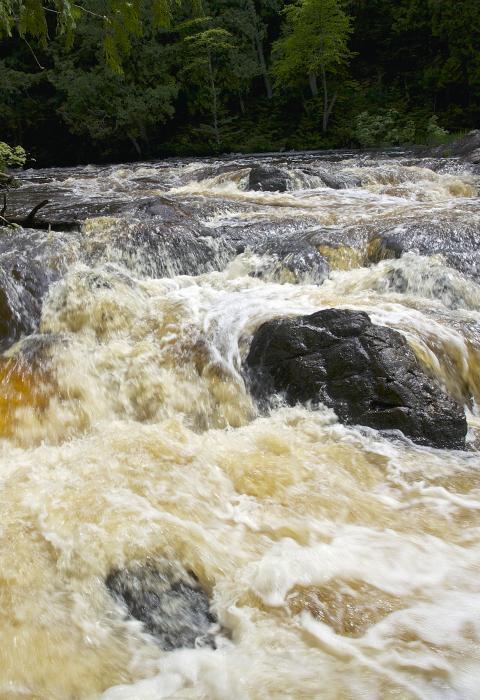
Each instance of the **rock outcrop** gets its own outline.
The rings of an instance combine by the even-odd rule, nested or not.
[[[290,178],[288,172],[276,167],[267,165],[254,165],[250,172],[247,186],[249,190],[258,191],[285,192],[288,188]]]
[[[458,139],[441,145],[428,148],[422,155],[430,157],[458,157],[475,164],[480,162],[480,130],[476,129]]]
[[[400,258],[404,253],[413,252],[426,256],[441,255],[448,266],[457,270],[475,280],[480,280],[480,252],[478,244],[478,231],[475,223],[458,222],[454,220],[433,222],[427,221],[415,222],[404,225],[377,230],[370,239],[367,251],[369,262],[376,263],[383,259],[394,258]]]
[[[273,320],[265,323],[255,333],[246,364],[253,393],[263,403],[274,393],[283,394],[290,405],[298,403],[325,404],[333,409],[341,421],[348,424],[359,424],[382,430],[398,430],[418,444],[443,448],[464,449],[467,426],[463,409],[430,378],[425,374],[403,336],[394,330],[372,324],[367,314],[359,311],[328,309],[307,316]]]
[[[332,189],[343,189],[360,187],[362,185],[362,181],[359,176],[347,171],[341,170],[330,170],[325,167],[323,168],[307,166],[302,168],[303,173],[308,176],[314,176],[322,181],[325,187]]]

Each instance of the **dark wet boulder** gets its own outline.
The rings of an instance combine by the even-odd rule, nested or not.
[[[308,176],[313,176],[320,179],[323,182],[324,186],[333,189],[343,189],[360,187],[362,184],[361,178],[353,173],[347,172],[340,170],[330,170],[323,167],[321,168],[309,166],[302,168],[303,173]]]
[[[284,192],[288,189],[290,178],[288,172],[277,167],[264,165],[257,165],[252,167],[249,176],[247,189],[257,191]]]
[[[37,327],[41,310],[42,300],[48,286],[48,281],[42,266],[32,260],[28,261],[19,256],[16,260],[10,259],[6,261],[0,259],[0,352],[4,350],[23,335],[33,332]]]
[[[126,614],[139,620],[144,624],[145,630],[155,637],[163,649],[170,650],[185,647],[209,646],[215,648],[214,636],[216,621],[215,614],[211,611],[209,598],[194,576],[181,568],[164,562],[132,563],[128,568],[112,571],[106,579],[106,586],[111,594],[125,609]]]
[[[43,300],[51,283],[57,280],[65,268],[64,252],[68,241],[60,234],[55,234],[55,239],[50,239],[49,233],[23,229],[5,229],[0,236],[0,351],[3,351],[22,336],[34,332],[38,327]]]
[[[468,222],[453,220],[408,222],[404,225],[380,229],[372,233],[368,245],[367,255],[370,262],[376,263],[383,259],[398,258],[409,252],[414,252],[424,256],[441,255],[448,266],[453,268],[476,280],[480,280],[480,249],[478,243],[478,230],[475,222]]]
[[[268,321],[256,331],[245,363],[253,393],[263,403],[274,393],[283,394],[290,405],[300,403],[325,404],[334,410],[341,421],[348,424],[359,424],[382,430],[399,430],[416,443],[441,448],[464,449],[467,426],[463,408],[444,392],[421,368],[414,354],[401,334],[389,328],[373,325],[365,312],[336,309],[328,309],[306,316]]]

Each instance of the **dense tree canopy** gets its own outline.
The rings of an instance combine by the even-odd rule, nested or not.
[[[480,3],[476,0],[463,0],[453,3],[425,0],[82,0],[0,0],[0,141],[22,145],[39,164],[232,151],[253,151],[340,146],[370,146],[445,138],[447,130],[452,132],[480,125]]]
[[[24,39],[33,38],[44,48],[52,34],[65,37],[67,46],[71,43],[78,24],[85,14],[102,23],[103,30],[102,37],[106,59],[110,66],[118,71],[122,69],[122,57],[131,49],[131,37],[141,35],[143,28],[142,20],[146,4],[149,10],[149,21],[155,26],[167,26],[170,20],[172,4],[171,0],[104,0],[95,3],[90,0],[79,0],[75,2],[68,0],[0,0],[0,37],[4,35],[11,36],[15,32]]]
[[[274,58],[273,69],[279,87],[294,85],[308,78],[312,96],[316,97],[318,93],[317,80],[321,77],[324,98],[322,128],[326,133],[329,118],[337,97],[336,93],[329,99],[328,78],[337,74],[345,67],[350,56],[348,42],[351,31],[351,20],[343,9],[340,0],[300,0],[296,3],[287,6],[283,12],[285,21],[283,37],[274,44]]]

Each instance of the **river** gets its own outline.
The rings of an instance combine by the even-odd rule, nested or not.
[[[9,205],[25,211],[45,197],[51,202],[41,213],[57,220],[82,219],[79,232],[8,231],[0,234],[0,264],[19,260],[21,283],[31,290],[16,331],[0,359],[0,639],[0,700],[265,700],[473,700],[480,697],[480,257],[480,171],[456,159],[420,158],[408,153],[343,153],[277,155],[263,159],[289,172],[287,192],[248,191],[246,181],[255,158],[158,162],[26,171]],[[309,313],[327,307],[359,309],[404,335],[427,372],[465,407],[469,428],[466,451],[432,449],[367,428],[341,425],[330,409],[276,404],[266,413],[256,408],[241,369],[255,329],[271,318]],[[217,647],[163,651],[137,620],[125,617],[104,584],[110,570],[157,558],[177,561],[194,573],[209,594],[218,620]],[[283,256],[300,255],[304,246],[328,260],[329,274],[312,265],[284,265]],[[334,174],[339,190],[325,186],[325,173]],[[393,258],[392,239],[405,254]],[[36,284],[43,289],[43,302],[35,301]]]

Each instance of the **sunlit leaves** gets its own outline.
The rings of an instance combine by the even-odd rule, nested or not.
[[[350,19],[343,9],[340,0],[302,0],[287,7],[283,10],[285,21],[283,35],[274,45],[274,73],[277,83],[283,85],[296,84],[310,74],[318,74],[320,70],[335,72],[338,68],[347,63],[350,56],[348,40],[352,31]]]
[[[21,167],[25,164],[26,158],[26,152],[21,146],[12,147],[0,140],[0,172],[9,167]]]
[[[106,60],[114,70],[121,73],[123,60],[130,51],[132,38],[140,36],[147,11],[149,23],[155,27],[168,26],[171,16],[172,8],[179,0],[79,0],[75,2],[68,0],[0,0],[0,36],[11,36],[14,31],[24,38],[34,38],[43,47],[54,34],[63,36],[67,45],[71,45],[78,21],[84,15],[90,15],[103,25],[103,41]]]

